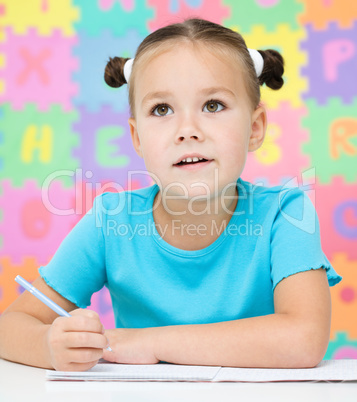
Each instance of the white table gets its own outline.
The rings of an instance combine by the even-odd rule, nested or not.
[[[0,402],[7,402],[74,402],[83,401],[87,402],[130,401],[160,402],[165,401],[190,401],[199,402],[224,401],[275,402],[279,401],[300,402],[338,401],[349,402],[357,402],[357,382],[293,382],[265,383],[207,383],[173,382],[68,382],[46,381],[45,376],[45,370],[21,365],[5,361],[0,359]]]

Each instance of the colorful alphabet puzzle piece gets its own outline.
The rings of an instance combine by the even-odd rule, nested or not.
[[[303,126],[310,131],[310,142],[303,145],[303,152],[310,156],[312,166],[316,167],[317,175],[320,181],[325,184],[331,182],[333,176],[343,176],[347,183],[351,183],[355,181],[357,177],[357,118],[356,114],[357,106],[357,97],[352,104],[342,104],[341,100],[337,98],[330,98],[326,105],[318,105],[316,101],[312,99],[307,100],[306,104],[309,111],[307,116],[303,120]]]
[[[0,178],[10,178],[14,186],[22,186],[26,178],[35,178],[40,186],[46,179],[55,178],[61,180],[67,186],[73,185],[73,171],[77,166],[77,162],[70,155],[73,147],[78,146],[78,138],[72,131],[72,124],[77,118],[77,112],[65,113],[59,106],[53,105],[47,113],[38,111],[34,104],[27,104],[23,111],[13,111],[8,104],[4,104],[3,109],[3,116],[0,120],[0,130],[3,140],[0,146],[0,158],[3,167],[0,173]]]
[[[315,206],[319,217],[322,246],[328,258],[331,258],[334,254],[342,251],[350,258],[357,259],[357,250],[356,246],[357,238],[357,184],[353,183],[347,185],[344,181],[342,177],[334,177],[329,186],[322,184],[317,180],[315,185],[316,193],[316,201]]]
[[[0,315],[24,290],[16,283],[14,279],[18,274],[30,282],[36,279],[39,275],[38,270],[39,264],[35,257],[28,256],[24,257],[19,261],[15,262],[8,256],[1,255],[0,258]]]
[[[348,29],[341,30],[334,24],[330,23],[327,30],[320,31],[316,31],[310,26],[307,27],[307,40],[302,42],[301,46],[306,52],[308,56],[308,64],[302,68],[302,74],[307,77],[309,84],[309,89],[303,96],[305,99],[314,98],[321,104],[325,104],[331,97],[339,97],[346,103],[351,103],[356,96],[357,92],[357,81],[356,77],[357,65],[357,20],[354,25]]]
[[[348,332],[344,332],[338,331],[333,338],[333,340],[330,340],[328,348],[326,353],[324,359],[357,359],[357,341],[350,338]]]
[[[81,147],[74,149],[74,155],[78,160],[84,172],[84,181],[90,182],[94,184],[106,181],[112,181],[114,186],[123,189],[128,186],[128,182],[137,179],[142,180],[142,187],[148,184],[148,178],[143,160],[136,153],[132,144],[128,122],[129,115],[127,111],[119,114],[107,106],[103,106],[98,113],[90,113],[84,108],[79,108],[80,117],[79,121],[74,128],[80,137]]]
[[[186,18],[202,18],[220,24],[230,15],[230,8],[222,3],[222,0],[212,0],[208,1],[200,0],[147,0],[147,5],[154,10],[155,18],[148,22],[149,30],[152,32],[168,24],[168,23],[181,22]]]
[[[97,312],[100,316],[101,322],[105,328],[115,328],[115,324],[113,311],[111,297],[108,289],[105,287],[100,290],[101,291],[94,293],[91,299],[91,304],[88,308]]]
[[[330,22],[336,22],[341,29],[351,28],[352,24],[357,20],[357,9],[355,0],[296,0],[304,4],[304,12],[297,16],[299,23],[306,25],[311,24],[315,30],[324,30]]]
[[[333,340],[334,334],[338,332],[343,328],[349,335],[350,339],[357,339],[357,327],[354,318],[356,314],[357,306],[357,259],[350,260],[344,253],[336,253],[331,260],[331,264],[343,279],[339,284],[331,288],[330,289],[331,293],[332,307],[331,335],[330,339]]]
[[[247,46],[254,49],[266,49],[270,48],[280,51],[285,61],[285,69],[283,78],[285,82],[283,87],[278,91],[272,90],[264,86],[261,91],[262,95],[262,99],[268,108],[276,109],[281,101],[289,101],[293,108],[303,107],[303,103],[301,99],[301,94],[307,90],[307,80],[301,76],[300,71],[302,67],[306,64],[306,54],[300,50],[300,43],[306,36],[304,29],[293,30],[286,24],[279,24],[274,32],[267,31],[265,27],[259,25],[253,26],[250,32],[244,35]],[[235,26],[229,26],[233,29],[237,29]]]
[[[66,189],[57,181],[53,181],[48,188],[40,187],[35,180],[29,180],[25,182],[22,188],[16,188],[12,186],[9,180],[2,180],[2,193],[0,199],[0,207],[2,211],[2,220],[0,224],[0,233],[2,237],[2,254],[10,257],[15,263],[19,263],[23,256],[34,256],[40,264],[45,264],[55,252],[64,238],[74,226],[74,212],[73,208],[74,192],[72,188]]]
[[[73,6],[72,0],[9,0],[0,0],[2,26],[12,26],[15,35],[26,35],[29,29],[35,26],[40,36],[51,36],[53,30],[60,30],[65,37],[72,36],[76,33],[73,28],[73,23],[78,20],[80,16],[80,12],[78,8]]]
[[[302,143],[305,143],[308,139],[307,131],[301,128],[301,119],[306,113],[306,109],[302,107],[294,110],[288,102],[282,102],[278,109],[268,110],[268,126],[267,131],[263,145],[256,151],[248,154],[247,161],[242,175],[245,180],[254,182],[263,175],[268,179],[270,185],[279,185],[281,181],[283,171],[285,180],[297,175],[304,169],[309,168],[309,158],[301,154]]]
[[[293,31],[299,29],[296,16],[299,13],[303,10],[303,6],[295,0],[259,0],[249,1],[223,0],[223,4],[229,6],[231,11],[231,14],[229,19],[224,20],[224,26],[237,26],[240,33],[244,34],[250,31],[255,25],[264,25],[265,29],[273,32],[282,21],[282,14],[284,17],[284,23],[288,24]]]
[[[54,31],[51,36],[45,37],[39,36],[35,29],[31,27],[25,36],[15,36],[10,28],[6,32],[7,41],[0,43],[0,52],[4,53],[5,62],[0,71],[0,79],[6,82],[3,93],[0,93],[0,102],[10,102],[12,107],[17,110],[23,109],[26,103],[37,103],[39,110],[48,110],[51,104],[61,104],[66,111],[72,109],[71,98],[78,93],[78,85],[71,80],[71,75],[78,67],[78,61],[71,55],[73,45],[77,42],[75,37],[65,37],[58,31]]]
[[[154,11],[146,4],[146,0],[98,0],[94,1],[82,0],[74,0],[75,4],[81,9],[81,19],[76,25],[77,31],[84,32],[91,37],[97,37],[101,35],[103,31],[110,31],[113,36],[119,38],[125,37],[129,31],[134,30],[141,36],[145,36],[149,34],[148,22],[154,15]]]
[[[74,47],[74,52],[81,62],[79,74],[73,74],[73,79],[78,82],[79,88],[79,93],[74,99],[75,106],[85,106],[89,111],[94,112],[98,111],[102,105],[110,105],[115,111],[122,111],[127,108],[128,103],[127,84],[118,89],[109,87],[104,80],[104,73],[106,65],[110,57],[120,56],[121,57],[134,57],[137,48],[142,39],[143,39],[138,32],[133,30],[129,31],[122,38],[115,38],[108,30],[101,32],[100,37],[90,37],[83,31],[79,33],[79,40],[78,46]]]

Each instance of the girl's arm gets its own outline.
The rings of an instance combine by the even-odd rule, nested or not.
[[[104,331],[97,314],[92,311],[79,309],[74,311],[77,307],[48,286],[42,278],[38,278],[33,284],[39,290],[67,311],[71,311],[72,317],[60,317],[35,297],[28,292],[24,292],[0,317],[0,357],[9,360],[33,366],[48,368],[54,368],[62,370],[85,370],[93,366],[102,357],[103,349],[107,343],[107,338],[103,335]]]
[[[214,324],[171,327],[162,328],[158,335],[156,346],[156,355],[159,360],[184,364],[217,365],[225,366],[252,367],[292,368],[315,367],[323,358],[327,349],[330,335],[331,303],[329,287],[325,270],[321,269],[298,273],[282,280],[275,288],[274,297],[275,314]]]
[[[208,365],[240,367],[292,368],[315,367],[323,358],[329,342],[331,311],[331,302],[328,282],[325,270],[321,269],[297,273],[282,280],[275,288],[274,296],[275,314],[212,324],[184,325],[137,329],[117,329],[106,331],[114,353],[104,351],[104,358],[118,363],[149,364],[163,361],[171,363],[193,365]]]

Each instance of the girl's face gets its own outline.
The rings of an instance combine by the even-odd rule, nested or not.
[[[235,184],[243,170],[248,152],[257,149],[263,141],[266,127],[266,115],[263,106],[253,110],[244,84],[244,77],[238,62],[234,63],[231,59],[220,59],[203,47],[184,43],[180,43],[171,50],[158,55],[138,70],[136,76],[135,96],[136,102],[135,111],[136,119],[130,118],[129,122],[134,146],[139,156],[143,157],[147,168],[166,195],[192,198],[201,196],[212,197],[222,194],[230,195],[235,194]]]

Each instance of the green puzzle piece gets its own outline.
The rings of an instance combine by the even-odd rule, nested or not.
[[[25,179],[36,179],[40,187],[48,175],[60,170],[75,170],[79,165],[77,161],[71,157],[72,148],[78,145],[78,136],[72,132],[72,125],[77,119],[77,112],[64,112],[59,105],[53,105],[47,112],[39,112],[34,104],[27,104],[24,110],[12,111],[9,104],[4,104],[3,109],[3,115],[0,121],[0,129],[3,139],[0,148],[0,156],[3,168],[0,172],[0,178],[9,178],[15,187],[22,187]],[[73,179],[68,174],[59,176],[64,186],[69,187],[73,184]]]
[[[299,25],[297,21],[297,15],[303,11],[303,5],[298,3],[297,0],[278,0],[274,2],[265,0],[246,1],[228,0],[223,0],[223,6],[229,6],[231,10],[231,14],[230,18],[223,21],[224,26],[237,26],[240,33],[249,33],[254,25],[263,25],[267,31],[274,31],[278,24],[288,24],[291,29],[299,29]],[[268,6],[269,2],[272,6]]]
[[[135,29],[143,36],[149,35],[148,20],[155,18],[154,17],[154,10],[148,7],[145,0],[136,0],[134,9],[129,11],[125,11],[119,1],[115,1],[108,10],[100,10],[97,1],[79,0],[75,0],[75,5],[80,8],[81,18],[75,25],[77,31],[84,31],[90,36],[98,36],[102,30],[109,30],[115,37],[123,37],[129,29]]]
[[[309,130],[310,134],[310,142],[303,145],[303,152],[310,156],[311,160],[310,165],[316,168],[316,174],[322,184],[330,183],[333,176],[343,176],[346,182],[353,183],[357,177],[357,119],[356,115],[357,105],[357,99],[355,99],[353,104],[342,104],[341,100],[337,98],[331,98],[327,105],[318,105],[315,101],[311,99],[305,102],[308,108],[308,116],[303,119],[303,126]]]

